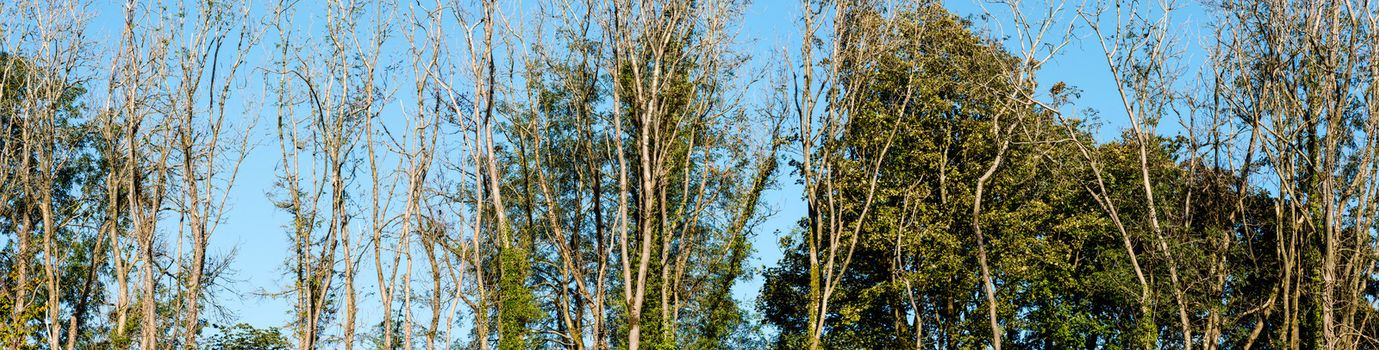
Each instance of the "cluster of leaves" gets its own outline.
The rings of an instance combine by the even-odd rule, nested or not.
[[[278,328],[256,328],[247,324],[241,323],[226,327],[217,327],[218,334],[203,338],[201,344],[203,348],[211,350],[286,350],[294,348],[291,342],[282,333]]]

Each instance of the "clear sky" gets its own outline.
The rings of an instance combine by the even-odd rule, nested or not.
[[[236,99],[231,101],[231,110],[244,112],[235,123],[244,126],[257,117],[260,125],[252,130],[259,146],[248,155],[231,195],[225,221],[211,239],[212,254],[235,253],[230,284],[218,291],[219,303],[235,314],[238,320],[259,327],[284,326],[291,311],[291,299],[264,297],[259,294],[282,291],[292,283],[285,274],[284,262],[289,250],[287,236],[282,226],[290,217],[269,202],[279,157],[269,111],[257,110],[258,102],[272,100],[264,84],[262,72],[243,72]],[[1039,78],[1044,87],[1060,80],[1084,90],[1078,106],[1099,110],[1103,126],[1096,134],[1100,142],[1117,138],[1126,120],[1100,48],[1084,29],[1081,39],[1069,46],[1043,69]],[[739,36],[741,49],[753,57],[752,65],[759,70],[780,63],[782,51],[794,52],[799,46],[799,2],[794,0],[756,0],[746,12]],[[783,168],[777,181],[780,186],[768,192],[764,199],[774,213],[758,229],[752,242],[756,250],[749,263],[756,268],[774,265],[781,255],[778,243],[781,235],[790,232],[803,214],[803,201],[790,173]],[[111,2],[98,2],[90,36],[94,42],[112,46],[117,42],[123,21],[122,6]],[[1182,24],[1184,39],[1200,42],[1200,31],[1206,19],[1192,2],[1173,22]],[[947,0],[944,5],[959,15],[974,16],[983,12],[983,6],[994,11],[1002,6],[975,0]],[[734,293],[751,308],[761,284],[760,278],[754,274],[751,279],[738,284]],[[268,39],[250,59],[261,63],[272,48]],[[978,27],[1000,24],[1003,11],[995,11],[997,17],[991,23],[974,18]],[[1029,9],[1046,9],[1042,2],[1030,2]],[[1162,131],[1174,130],[1173,122],[1165,121]],[[1001,27],[991,26],[990,34],[1001,32]],[[1201,54],[1201,50],[1189,50],[1188,55]],[[513,8],[523,8],[531,4],[519,3]],[[368,292],[373,287],[361,287],[360,292]],[[764,81],[753,88],[763,89]],[[369,312],[364,311],[362,317],[368,318]]]

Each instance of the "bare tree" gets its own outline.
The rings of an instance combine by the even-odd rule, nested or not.
[[[241,164],[250,149],[249,131],[253,121],[238,120],[245,128],[236,136],[226,129],[227,105],[236,84],[236,78],[259,36],[246,7],[234,8],[230,4],[200,3],[194,8],[183,8],[178,11],[195,14],[188,19],[194,23],[176,37],[178,42],[185,42],[187,46],[174,49],[177,54],[172,61],[176,84],[171,89],[168,115],[175,116],[172,126],[181,183],[175,201],[179,218],[178,252],[182,251],[182,235],[190,236],[190,257],[179,256],[179,296],[183,347],[195,348],[200,330],[200,300],[214,282],[215,269],[207,270],[207,249],[211,236],[224,217],[225,208]]]
[[[390,3],[365,4],[332,0],[326,4],[325,37],[322,42],[294,39],[293,28],[295,10],[282,3],[275,11],[280,40],[278,58],[278,138],[282,159],[279,185],[286,193],[286,198],[277,204],[294,215],[294,222],[289,226],[295,247],[293,269],[295,285],[290,292],[296,297],[298,346],[304,349],[318,348],[326,339],[322,336],[337,313],[342,313],[341,341],[347,350],[355,345],[358,302],[356,280],[360,255],[351,220],[358,215],[350,209],[349,194],[361,146],[370,165],[373,238],[369,241],[375,248],[380,293],[385,311],[390,309],[394,288],[382,280],[384,252],[383,232],[388,225],[386,204],[379,203],[388,191],[377,188],[387,180],[378,176],[373,133],[385,91],[378,82],[382,47],[388,40],[392,25],[383,19],[393,8]],[[339,298],[344,298],[343,311],[331,305]],[[308,112],[303,117],[293,110],[302,104]],[[384,312],[384,320],[390,320],[390,313]]]
[[[752,183],[750,174],[723,172],[718,161],[723,148],[707,136],[717,127],[726,127],[741,114],[733,102],[741,100],[735,87],[720,76],[739,67],[736,55],[729,50],[733,37],[730,31],[741,9],[732,1],[697,3],[678,1],[657,2],[616,1],[599,8],[599,25],[608,58],[602,62],[604,73],[611,77],[612,125],[618,199],[618,208],[613,218],[617,239],[618,260],[621,264],[622,301],[627,311],[626,345],[633,350],[642,347],[644,338],[666,347],[676,345],[685,287],[693,285],[693,279],[684,273],[684,265],[699,258],[709,233],[698,226],[717,210],[718,193],[705,187],[715,178]],[[730,212],[728,222],[741,215],[753,216],[753,210]],[[687,167],[689,159],[702,159],[706,163]],[[680,89],[689,89],[695,93],[681,98]],[[654,307],[660,315],[647,315],[648,306]],[[760,188],[744,188],[742,193],[756,193]],[[645,326],[651,326],[657,333],[647,334]],[[724,231],[728,236],[744,233]]]
[[[860,94],[854,93],[867,83],[862,79],[843,79],[844,72],[863,62],[875,50],[883,50],[877,31],[866,30],[868,17],[859,15],[865,12],[865,3],[844,0],[814,4],[810,2],[803,3],[803,35],[798,64],[795,68],[791,99],[798,122],[796,129],[800,160],[799,170],[805,190],[808,221],[805,234],[808,247],[809,272],[808,341],[810,349],[820,349],[830,302],[847,271],[857,245],[861,228],[872,206],[881,165],[888,154],[899,120],[884,137],[883,148],[860,158],[867,160],[859,176],[865,182],[863,198],[848,197],[840,188],[839,162],[843,151],[840,141],[847,121],[858,109]],[[828,43],[818,48],[825,50],[822,58],[815,58],[816,41]],[[827,35],[818,34],[824,28],[833,29]],[[842,217],[856,215],[849,220]]]
[[[1368,228],[1373,222],[1374,122],[1353,116],[1373,114],[1373,89],[1356,89],[1356,77],[1374,74],[1374,59],[1356,56],[1374,47],[1375,4],[1362,2],[1306,3],[1271,1],[1257,6],[1236,2],[1221,3],[1222,16],[1218,26],[1217,85],[1213,92],[1229,115],[1238,116],[1250,136],[1246,159],[1257,151],[1262,158],[1258,167],[1277,183],[1275,209],[1279,262],[1276,290],[1255,307],[1261,310],[1245,346],[1253,346],[1266,329],[1273,331],[1264,339],[1291,347],[1362,348],[1376,340],[1362,334],[1368,322],[1356,306],[1370,303],[1355,290],[1360,280],[1372,279],[1374,242]],[[1281,311],[1281,325],[1268,320],[1275,310]]]

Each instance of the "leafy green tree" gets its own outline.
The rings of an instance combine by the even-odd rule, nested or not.
[[[1014,84],[1017,60],[995,43],[973,33],[968,22],[929,2],[886,15],[878,9],[864,9],[848,16],[878,20],[855,20],[847,30],[883,32],[895,49],[852,66],[862,67],[843,76],[862,81],[853,92],[863,104],[844,127],[842,159],[833,171],[837,192],[866,192],[866,167],[884,144],[893,147],[881,163],[872,215],[861,221],[859,244],[825,321],[824,346],[831,348],[907,348],[919,345],[936,348],[969,348],[985,346],[991,336],[976,252],[976,235],[970,221],[979,183],[999,155],[1002,160],[986,181],[979,218],[984,228],[1002,336],[1018,348],[1110,347],[1134,343],[1135,323],[1121,323],[1135,310],[1122,286],[1133,283],[1118,236],[1085,187],[1090,181],[1086,162],[1066,162],[1080,157],[1064,130],[1071,130],[1081,140],[1089,139],[1078,125],[1064,125],[1047,106],[1025,104],[1015,99],[1031,93]],[[801,348],[807,343],[808,262],[803,240],[793,235],[781,242],[786,251],[779,266],[768,269],[758,308],[780,333],[774,343],[779,348]],[[1064,101],[1077,92],[1059,83],[1050,94]],[[1176,170],[1165,149],[1156,164]],[[843,211],[838,219],[852,226],[855,212]],[[1133,182],[1112,184],[1132,195]]]
[[[732,89],[744,58],[728,49],[721,28],[675,18],[705,16],[712,11],[725,11],[717,16],[739,16],[736,2],[701,8],[690,2],[668,3],[664,11],[643,9],[635,2],[608,5],[673,25],[638,28],[613,34],[620,48],[611,53],[590,38],[590,22],[567,22],[554,33],[563,51],[544,52],[524,67],[528,86],[526,101],[509,102],[503,111],[512,122],[503,129],[511,143],[505,150],[503,164],[512,164],[504,185],[511,190],[508,213],[518,228],[515,249],[524,249],[531,264],[520,263],[517,254],[501,258],[505,267],[532,269],[525,281],[542,311],[529,326],[542,328],[531,346],[581,346],[625,348],[635,330],[641,347],[659,349],[686,348],[709,349],[730,347],[735,334],[750,327],[731,287],[748,274],[744,264],[752,253],[749,236],[758,219],[762,192],[775,172],[773,149],[760,149],[756,138],[769,136],[751,128],[754,121],[746,108],[735,104]],[[515,292],[513,311],[526,311],[517,280],[503,280]],[[646,72],[657,71],[654,79]]]
[[[75,337],[75,344],[88,344],[100,331],[97,310],[103,303],[105,281],[101,278],[108,268],[103,259],[107,246],[99,233],[83,227],[99,225],[101,210],[91,199],[103,193],[97,167],[110,155],[97,148],[84,111],[83,98],[87,90],[78,82],[54,81],[36,61],[0,51],[0,129],[0,204],[0,297],[0,316],[6,321],[0,325],[0,343],[23,344],[43,344],[43,311],[52,308],[70,309],[58,321],[75,325],[74,332],[63,337]],[[44,256],[39,241],[50,229],[54,235],[54,261],[57,265],[59,305],[49,305],[49,290],[42,285]],[[46,122],[54,133],[51,143],[33,145],[33,139],[23,136],[37,129],[37,122]],[[20,180],[27,176],[51,176],[51,187],[36,190],[24,187]],[[50,205],[53,212],[59,215],[54,221],[68,224],[51,228],[41,226],[40,213],[42,205]],[[50,173],[41,172],[36,165],[40,146],[56,164]],[[38,191],[48,191],[52,201],[44,204]],[[40,121],[36,113],[51,113],[51,120]],[[56,94],[47,93],[47,89],[55,89]]]
[[[209,350],[284,350],[293,349],[292,344],[286,336],[276,327],[264,328],[256,328],[243,322],[227,327],[217,327],[218,334],[207,337],[201,340],[202,347]]]
[[[829,347],[897,348],[913,343],[919,334],[960,346],[975,345],[979,324],[977,281],[968,248],[973,242],[966,225],[975,179],[985,170],[996,147],[990,134],[991,119],[1002,113],[1011,88],[1007,74],[1013,59],[994,44],[971,33],[967,23],[935,4],[920,4],[884,19],[878,9],[865,8],[848,15],[875,19],[853,21],[856,31],[879,31],[887,34],[896,49],[854,66],[863,68],[845,73],[845,80],[861,80],[858,90],[845,92],[860,95],[861,106],[844,127],[842,160],[833,171],[838,192],[866,191],[866,170],[877,150],[889,141],[894,144],[880,167],[872,217],[863,222],[855,255],[826,319],[825,344]],[[768,269],[760,306],[768,322],[782,330],[776,346],[786,349],[802,346],[807,270],[803,242],[793,238],[784,241],[786,253],[779,267]],[[840,219],[850,224],[856,214],[845,211]],[[1014,215],[988,210],[987,216]],[[1015,160],[1009,167],[1031,167]],[[990,192],[1009,196],[998,187]],[[914,316],[930,319],[920,323]]]

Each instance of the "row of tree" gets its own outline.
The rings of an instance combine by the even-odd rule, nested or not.
[[[735,52],[732,32],[743,6],[734,2],[587,2],[515,8],[496,2],[281,2],[261,7],[235,1],[129,2],[120,8],[61,1],[21,1],[2,5],[3,165],[0,216],[4,241],[0,341],[6,349],[181,348],[245,346],[316,348],[522,348],[557,345],[571,348],[720,346],[746,323],[730,289],[745,273],[743,262],[751,253],[746,233],[759,221],[760,194],[775,171],[773,135],[753,132],[762,121],[744,104],[746,57]],[[291,300],[290,337],[271,329],[217,326],[215,294],[226,287],[232,257],[207,253],[230,204],[248,200],[234,185],[239,176],[275,176],[269,201],[291,219],[283,224],[291,248],[283,267],[290,284],[268,296]],[[256,145],[255,155],[276,153],[276,174],[249,174],[238,171]],[[118,28],[118,42],[98,43],[87,35]],[[100,11],[119,11],[123,23],[92,23]]]
[[[81,2],[22,0],[0,3],[0,322],[2,349],[55,349],[740,348],[1297,348],[1364,349],[1379,346],[1379,202],[1379,119],[1379,2],[1223,1],[1204,3],[1210,37],[1186,38],[1172,0],[1026,4],[1016,0],[987,4],[986,28],[929,1],[807,0],[799,5],[797,46],[750,56],[738,37],[747,3],[729,0],[593,0],[521,5],[495,1],[141,2],[102,7]],[[235,256],[214,253],[211,243],[239,233],[218,229],[237,202],[267,200],[287,217],[284,286],[265,295],[293,305],[282,329],[236,325],[217,301],[227,290]],[[1103,120],[1124,130],[1120,139],[1096,141],[1097,112],[1082,109],[1078,87],[1038,77],[1039,69],[1072,45],[1099,48],[1120,106]],[[770,188],[797,192],[806,212],[774,214],[801,219],[780,241],[784,257],[762,273],[765,283],[755,304],[734,298],[733,287],[753,274],[748,263],[768,208],[762,194]],[[234,184],[238,177],[275,178],[267,199]],[[272,174],[239,170],[250,157],[273,163]],[[1156,130],[1175,121],[1183,132],[1165,137]],[[94,31],[116,40],[91,40]]]

